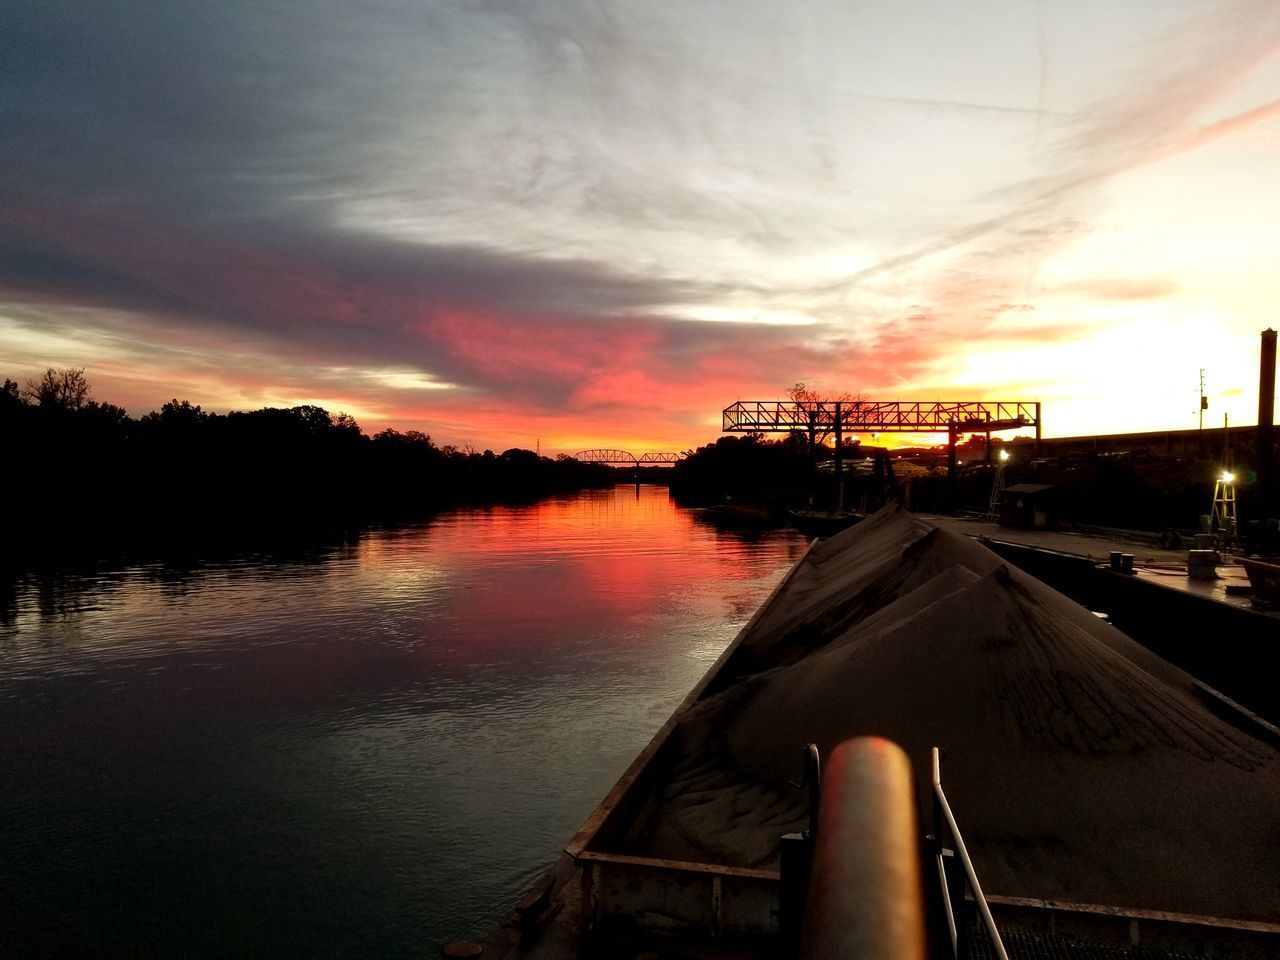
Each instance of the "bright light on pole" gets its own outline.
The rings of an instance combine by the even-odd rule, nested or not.
[[[1220,480],[1225,483],[1232,483],[1234,480],[1234,474],[1228,471],[1223,471],[1220,477]]]
[[[1007,450],[1000,450],[999,453],[999,459],[1002,461],[1007,461],[1009,458],[1009,454]]]

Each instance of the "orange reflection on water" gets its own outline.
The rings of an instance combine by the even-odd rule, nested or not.
[[[471,666],[499,660],[539,662],[613,648],[679,643],[681,637],[697,635],[707,642],[725,643],[804,548],[805,539],[787,530],[743,536],[717,530],[673,503],[665,486],[621,486],[531,504],[460,510],[441,515],[420,528],[371,534],[361,545],[355,574],[365,611],[354,611],[372,631],[395,632],[398,644],[437,665]]]
[[[187,566],[136,566],[16,585],[13,617],[0,621],[0,818],[21,842],[0,860],[0,886],[16,892],[17,937],[35,940],[51,929],[88,949],[108,931],[153,930],[157,905],[190,924],[190,903],[208,905],[202,934],[212,939],[254,917],[253,945],[289,941],[274,951],[332,952],[323,918],[348,916],[354,929],[383,931],[400,946],[443,937],[501,910],[539,872],[711,663],[805,545],[787,530],[744,536],[717,531],[671,503],[664,487],[620,487],[536,504],[446,513],[424,524]],[[56,878],[57,897],[26,882],[41,870]],[[462,858],[477,867],[461,880],[452,868]],[[256,952],[242,944],[225,944],[224,954]],[[64,902],[89,905],[69,920]]]

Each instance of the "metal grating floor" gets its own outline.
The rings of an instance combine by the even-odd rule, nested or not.
[[[1042,933],[1011,927],[1000,927],[1000,934],[1010,960],[1203,960],[1198,954],[1158,949],[1132,944],[1091,940],[1063,934]],[[979,922],[969,928],[968,960],[997,960],[985,928]]]

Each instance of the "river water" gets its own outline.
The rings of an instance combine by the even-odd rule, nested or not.
[[[804,539],[788,530],[746,534],[720,530],[670,501],[665,486],[621,487],[530,505],[446,513],[425,524],[292,549],[172,566],[157,564],[22,579],[0,603],[0,957],[433,957],[441,941],[482,932],[546,866],[804,548]]]

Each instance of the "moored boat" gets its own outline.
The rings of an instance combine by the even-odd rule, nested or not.
[[[788,509],[786,513],[791,525],[801,532],[809,536],[823,538],[832,536],[865,519],[863,515],[850,511],[827,511],[807,509]]]

